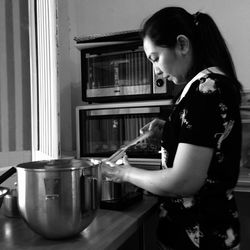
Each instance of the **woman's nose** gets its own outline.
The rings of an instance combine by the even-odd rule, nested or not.
[[[155,66],[154,69],[155,74],[157,75],[161,75],[163,73],[160,68]]]

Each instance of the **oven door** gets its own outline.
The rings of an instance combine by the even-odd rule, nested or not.
[[[141,128],[155,118],[164,118],[171,112],[170,103],[169,101],[157,101],[155,102],[139,102],[126,104],[122,103],[114,105],[110,104],[105,104],[89,105],[78,107],[76,112],[77,136],[77,157],[98,158],[106,158],[110,156],[122,146],[127,144],[139,135],[140,128]],[[128,157],[134,161],[145,162],[155,162],[159,163],[160,157],[160,145],[155,145],[151,140],[146,140],[128,149],[127,152]]]

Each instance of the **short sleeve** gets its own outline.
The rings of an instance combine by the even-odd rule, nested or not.
[[[187,96],[186,104],[179,114],[180,116],[181,125],[179,137],[179,142],[183,142],[200,146],[211,147],[213,148],[216,147],[216,134],[221,134],[223,131],[222,106],[223,102],[221,98],[221,92],[218,87],[215,81],[209,78],[202,80],[193,86],[194,90]],[[228,112],[225,109],[224,112]]]

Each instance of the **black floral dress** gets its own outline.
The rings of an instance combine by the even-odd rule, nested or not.
[[[206,181],[199,191],[191,197],[161,197],[160,213],[160,217],[158,229],[158,239],[166,246],[181,250],[196,249],[220,250],[227,249],[239,249],[239,244],[240,240],[239,235],[240,228],[238,214],[233,191],[238,179],[240,162],[241,146],[241,121],[239,108],[240,102],[240,93],[234,86],[229,78],[222,74],[214,73],[208,71],[192,83],[185,95],[175,106],[165,125],[162,143],[162,167],[172,167],[178,143],[185,143],[212,148],[215,150],[208,171]]]

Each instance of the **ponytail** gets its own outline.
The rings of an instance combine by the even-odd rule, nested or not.
[[[196,32],[196,39],[197,45],[196,53],[199,53],[196,57],[200,64],[205,64],[206,67],[211,66],[216,66],[220,68],[225,74],[233,79],[235,84],[238,89],[242,90],[242,87],[240,83],[237,79],[237,77],[234,64],[231,56],[225,41],[222,35],[217,26],[213,20],[208,14],[198,12],[193,15]]]

